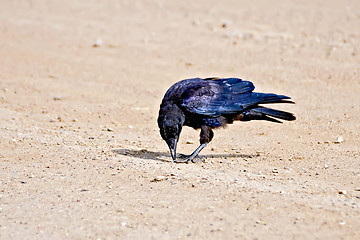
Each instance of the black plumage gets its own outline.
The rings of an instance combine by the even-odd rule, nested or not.
[[[258,104],[283,103],[292,103],[287,96],[270,93],[259,93],[253,92],[255,87],[252,82],[236,78],[208,78],[204,79],[198,78],[193,78],[180,81],[176,83],[168,89],[161,103],[158,119],[158,124],[161,135],[168,145],[174,162],[185,162],[194,161],[194,159],[199,153],[212,139],[214,134],[212,129],[230,124],[237,120],[241,121],[260,120],[264,120],[281,123],[280,119],[290,121],[295,120],[295,116],[290,113],[261,106]],[[176,159],[176,147],[183,125],[197,129],[201,129],[200,136],[200,146],[190,155],[185,157],[185,159]]]

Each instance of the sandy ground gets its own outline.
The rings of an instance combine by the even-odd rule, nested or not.
[[[0,239],[308,239],[360,239],[360,1],[204,1],[52,1],[31,0],[27,1],[0,1]],[[215,138],[201,154],[206,162],[191,164],[173,164],[165,142],[160,137],[156,121],[160,102],[167,88],[177,81],[185,78],[214,76],[225,77],[240,77],[254,82],[257,91],[290,95],[297,104],[277,107],[295,113],[297,121],[280,124],[264,122],[237,123],[215,132]],[[199,132],[185,127],[178,145],[179,153],[189,153],[198,146]]]

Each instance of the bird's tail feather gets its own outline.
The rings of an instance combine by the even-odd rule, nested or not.
[[[273,122],[282,123],[278,119],[290,121],[294,120],[297,118],[291,113],[287,112],[259,106],[256,107],[251,109],[246,110],[242,113],[239,116],[239,120],[243,121],[260,120],[264,120]]]
[[[287,112],[270,108],[262,107],[259,106],[250,110],[250,115],[251,113],[251,112],[260,113],[264,117],[268,118],[269,116],[272,117],[284,120],[291,121],[295,120],[297,118],[291,113]],[[270,120],[268,119],[263,119],[266,120]],[[275,120],[274,118],[273,120]],[[270,121],[272,121],[271,119]]]

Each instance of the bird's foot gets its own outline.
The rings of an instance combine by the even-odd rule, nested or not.
[[[172,162],[177,163],[188,163],[191,161],[186,158],[182,159],[180,159],[182,158],[178,158],[176,159]]]
[[[187,163],[194,162],[192,163],[203,161],[204,159],[203,157],[195,156],[191,155],[179,154],[177,158],[177,159],[174,160],[175,163]]]
[[[177,158],[186,159],[190,157],[191,157],[191,155],[179,154],[178,154]]]

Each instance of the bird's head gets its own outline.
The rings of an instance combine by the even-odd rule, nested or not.
[[[176,158],[176,149],[179,138],[185,119],[184,115],[182,111],[180,112],[176,111],[174,108],[170,110],[172,111],[162,111],[162,109],[160,109],[160,111],[158,119],[158,125],[160,129],[160,133],[162,137],[166,142],[169,147],[171,155],[174,161]]]

